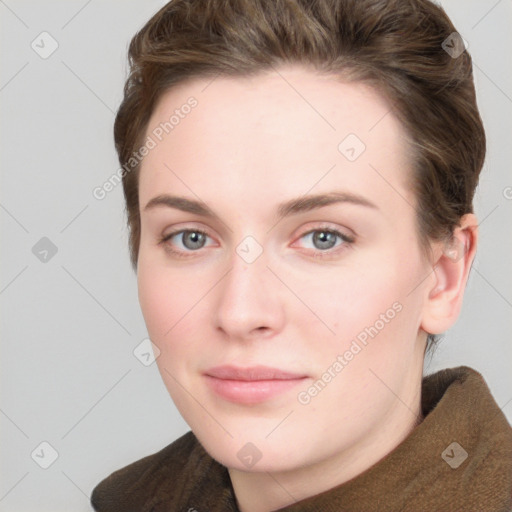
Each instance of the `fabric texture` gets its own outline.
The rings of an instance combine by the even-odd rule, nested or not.
[[[394,450],[358,476],[329,490],[280,509],[284,512],[506,512],[512,511],[512,427],[498,406],[481,374],[472,368],[462,366],[443,370],[422,378],[422,410],[424,418]],[[91,504],[96,512],[239,512],[228,470],[208,454],[190,431],[163,449],[114,472],[95,487],[91,497]]]

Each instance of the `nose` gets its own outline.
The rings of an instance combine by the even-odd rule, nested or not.
[[[230,269],[216,288],[216,295],[214,319],[216,328],[224,332],[226,337],[233,340],[244,341],[264,337],[269,337],[282,329],[284,322],[284,287],[267,266],[268,260],[264,251],[252,262],[241,252],[234,251],[230,261]]]

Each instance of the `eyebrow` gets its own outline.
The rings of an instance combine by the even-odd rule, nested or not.
[[[304,196],[292,199],[279,204],[277,208],[277,214],[281,217],[286,217],[327,206],[336,203],[347,203],[366,207],[378,210],[378,207],[367,199],[359,195],[346,192],[334,191],[328,193]],[[144,211],[163,206],[177,209],[186,212],[209,218],[220,220],[217,214],[204,203],[183,197],[163,194],[151,199],[144,208]]]

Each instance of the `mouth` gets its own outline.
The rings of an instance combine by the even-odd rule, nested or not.
[[[218,366],[204,372],[205,379],[211,390],[220,397],[231,402],[243,404],[254,404],[263,402],[275,396],[283,393],[302,383],[308,376],[302,374],[285,371],[280,369],[263,366],[257,366],[245,368],[230,366]]]

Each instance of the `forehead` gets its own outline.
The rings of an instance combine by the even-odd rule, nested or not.
[[[219,77],[212,79],[194,79],[180,84],[162,95],[149,121],[146,136],[154,139],[155,146],[144,159],[141,166],[140,189],[141,204],[153,194],[166,190],[190,195],[195,190],[207,193],[214,189],[245,194],[286,193],[291,196],[305,193],[317,183],[321,186],[343,185],[357,189],[383,179],[406,190],[406,175],[410,168],[406,134],[383,97],[369,85],[341,81],[339,77],[320,75],[312,70],[297,66],[288,66],[250,77]]]

